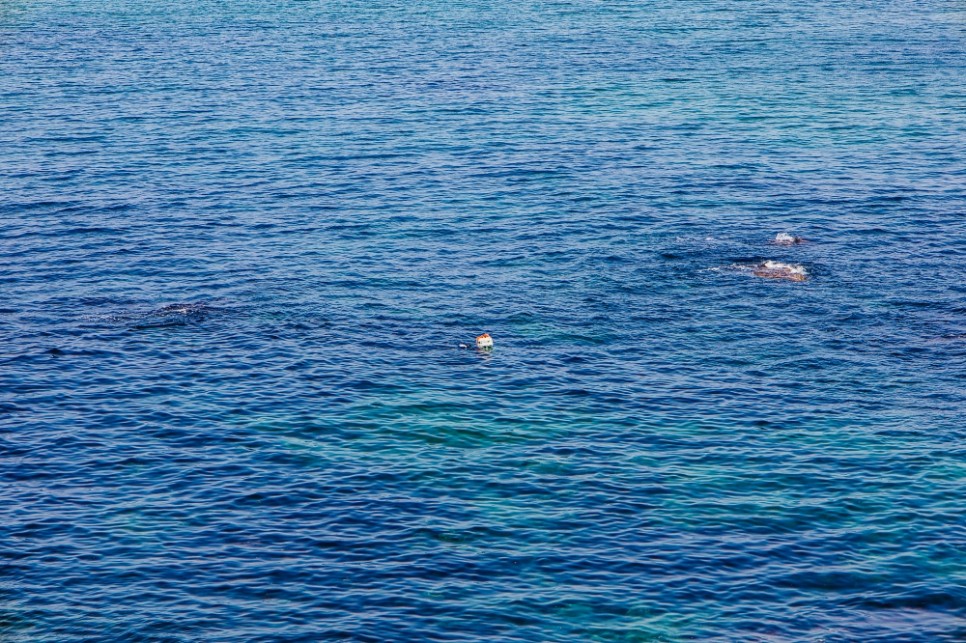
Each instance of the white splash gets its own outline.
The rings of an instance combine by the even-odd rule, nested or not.
[[[796,264],[792,264],[776,261],[767,260],[753,267],[753,274],[759,277],[777,279],[785,279],[795,281],[805,281],[809,275],[803,265]]]
[[[795,236],[785,232],[781,232],[776,235],[772,241],[773,244],[784,246],[790,246],[799,244],[805,241],[802,237]]]

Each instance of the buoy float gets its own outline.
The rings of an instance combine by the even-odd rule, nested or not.
[[[492,350],[493,346],[493,341],[491,336],[487,333],[484,333],[476,338],[476,345],[478,349],[483,350]]]

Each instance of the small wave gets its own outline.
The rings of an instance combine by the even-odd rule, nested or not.
[[[756,277],[775,279],[784,279],[794,281],[805,281],[808,276],[807,272],[802,265],[785,263],[776,261],[767,260],[753,267],[753,273]]]
[[[966,341],[966,333],[949,333],[951,334],[946,334],[936,337],[930,339],[931,342],[962,342]]]
[[[729,270],[752,275],[757,277],[769,279],[779,279],[791,281],[806,281],[809,276],[805,267],[799,264],[792,264],[770,260],[752,262],[740,262],[732,264],[726,268],[714,268],[710,270],[719,271]]]
[[[203,322],[210,318],[218,309],[205,302],[190,302],[170,304],[145,312],[123,312],[106,315],[97,315],[85,317],[88,321],[127,325],[134,330],[141,330],[189,325]]]
[[[133,327],[138,330],[152,328],[172,326],[182,326],[194,323],[199,323],[208,319],[213,311],[212,307],[205,303],[179,303],[167,305],[145,314],[139,322]]]

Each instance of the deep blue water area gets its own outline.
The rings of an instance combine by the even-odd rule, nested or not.
[[[0,0],[0,642],[73,641],[917,642],[966,640],[966,8],[960,0],[767,2],[580,1]],[[757,276],[767,260],[796,268],[805,281]],[[488,330],[495,350],[476,352],[472,338]],[[770,243],[779,232],[805,238],[795,246]]]

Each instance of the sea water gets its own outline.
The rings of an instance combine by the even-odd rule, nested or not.
[[[0,641],[952,641],[966,638],[966,13],[959,1],[741,2],[178,0],[1,0],[0,28]],[[749,267],[769,262],[800,268],[805,281],[760,278]],[[487,331],[495,350],[478,353],[472,340]],[[777,233],[802,237],[803,244],[776,245]]]

